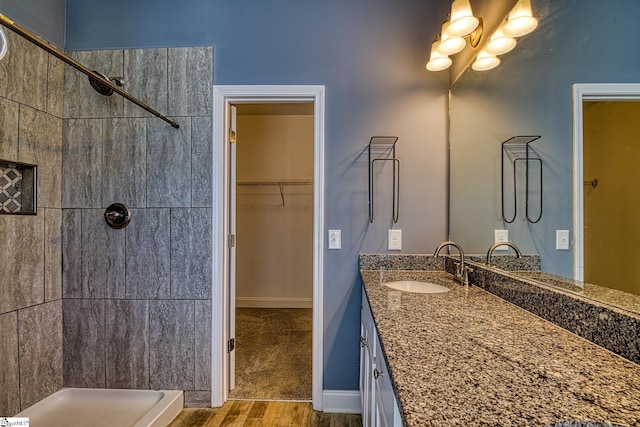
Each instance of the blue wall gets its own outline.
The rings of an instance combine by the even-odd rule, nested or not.
[[[639,81],[640,58],[637,47],[640,31],[637,20],[640,15],[640,2],[633,0],[536,0],[531,2],[540,22],[535,32],[522,38],[515,50],[504,56],[502,64],[496,69],[486,72],[467,71],[452,88],[451,103],[451,234],[471,252],[484,253],[493,241],[493,230],[505,228],[510,231],[510,239],[528,253],[539,253],[544,271],[573,277],[573,251],[555,251],[555,229],[573,230],[573,160],[572,83],[618,83]],[[543,161],[543,218],[538,224],[528,224],[519,217],[513,224],[505,224],[500,219],[500,142],[514,135],[542,135],[541,139],[532,144]],[[524,212],[522,203],[518,212]],[[532,213],[538,208],[532,205]]]
[[[447,1],[339,0],[313,1],[274,0],[192,0],[178,4],[173,1],[127,1],[67,0],[67,50],[175,46],[214,45],[214,82],[219,85],[238,84],[320,84],[326,86],[326,170],[325,219],[326,229],[342,229],[342,251],[325,251],[325,320],[325,389],[354,390],[358,388],[358,374],[360,287],[357,258],[360,252],[386,252],[387,229],[393,227],[388,196],[391,189],[390,170],[382,168],[376,173],[380,192],[376,196],[376,222],[368,223],[366,147],[370,137],[378,134],[399,136],[398,155],[402,163],[400,220],[394,227],[404,230],[404,253],[429,253],[446,237],[447,223],[447,129],[448,73],[428,73],[425,68],[431,42],[446,14]]]
[[[28,28],[43,38],[61,48],[64,46],[65,26],[65,0],[0,0],[0,13],[4,14],[23,26]]]

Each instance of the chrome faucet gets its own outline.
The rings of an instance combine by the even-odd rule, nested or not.
[[[512,248],[516,253],[516,257],[518,258],[522,258],[522,254],[518,247],[514,244],[510,242],[506,241],[504,242],[496,242],[493,244],[491,246],[488,250],[486,256],[486,265],[490,265],[491,261],[491,257],[494,251],[500,246],[508,246]]]
[[[444,247],[448,246],[452,246],[458,249],[460,256],[460,262],[456,269],[456,272],[454,276],[457,279],[464,285],[468,285],[468,270],[464,264],[464,252],[462,248],[458,243],[451,241],[445,241],[438,246],[434,253],[434,257],[438,257],[440,252]]]

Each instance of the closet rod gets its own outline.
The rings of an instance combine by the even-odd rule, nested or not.
[[[285,207],[285,196],[283,188],[285,186],[294,186],[313,185],[313,181],[250,181],[248,182],[237,182],[237,186],[278,186],[282,202],[281,207]]]
[[[284,185],[312,185],[314,181],[249,181],[247,182],[237,182],[237,186],[267,186],[271,185],[275,186]]]
[[[135,104],[168,123],[173,127],[179,129],[179,124],[165,116],[148,105],[129,94],[99,74],[76,61],[49,43],[39,37],[25,28],[17,24],[12,20],[6,16],[0,13],[0,23],[34,44],[48,52],[79,71],[96,80]]]

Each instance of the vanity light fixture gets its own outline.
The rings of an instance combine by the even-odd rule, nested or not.
[[[511,11],[504,26],[504,34],[511,37],[520,37],[533,31],[537,27],[538,23],[537,19],[533,17],[531,5],[531,0],[519,0]]]
[[[441,31],[441,39],[439,44],[437,48],[438,52],[444,55],[452,55],[457,53],[463,50],[466,45],[466,41],[462,37],[456,36],[451,35],[449,31],[450,26],[450,22],[448,20],[443,23]]]
[[[474,17],[471,9],[470,0],[454,0],[451,7],[451,12],[450,25],[448,31],[451,36],[458,37],[462,37],[471,33],[478,28],[480,21],[478,18]]]
[[[494,55],[501,55],[506,53],[514,49],[517,43],[516,39],[512,37],[505,35],[504,30],[504,24],[502,24],[491,37],[489,43],[486,45],[485,50],[488,53]]]
[[[3,29],[1,25],[0,28],[0,60],[2,60],[6,54],[8,45],[7,43],[7,39]]]
[[[429,62],[426,65],[427,70],[432,71],[440,71],[448,68],[452,64],[452,60],[448,56],[443,54],[439,52],[438,47],[441,39],[437,38],[432,44]]]
[[[431,47],[430,59],[426,66],[429,71],[440,71],[449,68],[453,61],[448,57],[465,49],[467,37],[473,49],[478,46],[482,37],[483,27],[482,19],[474,17],[471,9],[470,0],[454,0],[451,6],[450,18],[443,23],[440,35],[437,36]],[[514,49],[517,44],[516,37],[520,37],[529,33],[537,27],[538,23],[537,19],[532,16],[531,0],[518,0],[504,21],[494,33],[486,44],[476,56],[472,65],[472,69],[478,71],[487,71],[496,67],[501,63],[497,55],[502,55]]]
[[[495,55],[493,55],[484,50],[477,54],[477,56],[475,60],[472,65],[472,69],[476,71],[487,71],[492,69],[496,67],[500,64],[500,59]]]
[[[469,44],[473,47],[477,47],[482,36],[483,27],[481,18],[477,18],[473,16],[470,5],[469,0],[454,0],[452,7],[450,18],[445,21],[442,26],[441,32],[432,44],[430,58],[426,66],[429,71],[440,71],[448,68],[452,63],[450,56],[463,50],[467,44],[465,39],[469,39]]]

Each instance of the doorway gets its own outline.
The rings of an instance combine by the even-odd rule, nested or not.
[[[313,177],[311,186],[313,195],[312,264],[312,402],[315,410],[323,410],[322,372],[323,348],[322,342],[323,328],[322,314],[323,306],[323,259],[324,243],[323,239],[324,219],[324,86],[214,86],[213,157],[213,175],[214,185],[213,204],[216,208],[213,212],[213,271],[214,283],[212,293],[212,407],[220,406],[228,399],[232,365],[232,359],[228,351],[230,347],[230,324],[233,315],[229,284],[231,279],[233,261],[231,257],[232,227],[230,208],[234,196],[231,169],[232,152],[230,148],[231,105],[300,103],[313,105]]]
[[[231,166],[235,184],[235,206],[230,206],[232,212],[230,219],[235,241],[230,286],[236,288],[231,290],[230,315],[236,317],[230,321],[230,335],[234,342],[232,358],[235,368],[230,370],[230,398],[244,400],[279,400],[310,401],[312,396],[312,317],[313,273],[313,233],[314,107],[312,102],[265,102],[231,105],[236,117],[235,138]]]
[[[574,277],[579,280],[640,295],[640,269],[634,261],[637,257],[636,243],[640,237],[640,229],[634,217],[640,202],[635,195],[634,185],[640,176],[636,171],[640,155],[640,145],[636,144],[640,131],[640,84],[581,84],[574,86],[574,223],[575,248]]]
[[[640,200],[637,196],[637,184],[640,180],[640,144],[638,140],[640,133],[640,100],[584,101],[583,114],[583,131],[584,217],[584,281],[606,287],[640,295],[640,266],[636,261],[640,253],[640,224],[637,219],[637,213],[640,209]]]

